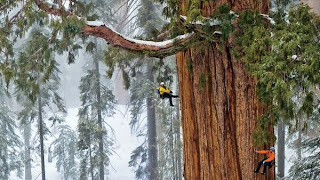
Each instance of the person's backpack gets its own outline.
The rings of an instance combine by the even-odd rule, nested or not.
[[[158,94],[160,98],[164,99],[164,95],[162,94],[160,94],[160,90],[158,88],[157,90],[157,94]]]

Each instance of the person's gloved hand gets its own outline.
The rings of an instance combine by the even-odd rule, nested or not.
[[[263,164],[265,164],[265,161],[263,161]]]

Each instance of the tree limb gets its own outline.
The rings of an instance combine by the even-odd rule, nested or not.
[[[119,34],[110,28],[103,24],[93,25],[95,24],[88,25],[89,21],[82,29],[82,34],[89,35],[102,38],[106,40],[110,44],[113,46],[122,48],[128,50],[139,52],[146,52],[149,56],[158,57],[163,57],[167,56],[172,55],[180,51],[187,49],[188,45],[192,43],[196,37],[196,33],[187,34],[179,36],[171,40],[164,41],[162,42],[144,41],[127,38]],[[39,9],[44,11],[49,14],[60,16],[67,16],[72,14],[72,12],[64,10],[63,8],[57,9],[51,8],[45,4],[40,0],[34,0]]]

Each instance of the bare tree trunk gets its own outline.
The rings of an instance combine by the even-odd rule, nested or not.
[[[87,180],[86,163],[87,165],[86,159],[81,159],[80,164],[80,176],[79,180]]]
[[[31,122],[27,122],[24,126],[24,141],[25,149],[24,153],[25,159],[24,165],[25,163],[25,180],[32,180],[31,165],[31,155],[30,151],[31,147],[30,145],[31,131]]]
[[[151,98],[147,97],[146,101],[147,109],[147,126],[148,146],[148,164],[147,162],[148,170],[148,179],[151,180],[158,180],[158,172],[159,174],[158,165],[158,160],[157,139],[156,124],[155,109],[154,104]],[[152,82],[154,81],[154,75],[153,77],[152,67],[150,63],[148,63],[147,66],[147,79]]]
[[[174,128],[174,119],[172,119],[170,126],[170,132],[169,136],[170,136],[169,140],[170,142],[170,146],[171,150],[170,151],[171,155],[172,169],[172,173],[171,171],[173,179],[173,180],[177,180],[176,163],[175,165],[176,160],[175,151],[175,144],[174,131],[175,133]]]
[[[40,141],[41,158],[41,164],[42,176],[42,180],[46,180],[45,173],[45,166],[44,149],[44,138],[43,125],[42,110],[41,93],[39,93],[38,102],[39,123],[39,127]]]
[[[98,123],[98,127],[100,131],[99,136],[99,164],[100,180],[104,180],[104,156],[103,137],[103,127],[101,109],[101,95],[100,82],[100,78],[99,63],[98,58],[94,58],[94,60],[97,82],[97,87],[96,91],[97,99],[97,107]],[[97,42],[96,43],[97,45]]]
[[[277,160],[278,166],[278,174],[280,178],[282,178],[284,177],[285,163],[285,126],[283,120],[284,119],[280,119],[278,123],[278,139],[277,137],[278,145],[278,150],[277,154],[278,154]]]
[[[300,160],[301,160],[301,152],[302,136],[302,123],[304,118],[304,114],[303,117],[303,118],[298,119],[299,123],[298,121],[298,132],[297,147],[297,159]]]
[[[92,152],[91,145],[91,139],[89,136],[89,144],[88,142],[89,146],[89,152],[90,166],[91,179],[94,180],[94,176],[93,167],[94,169],[93,164]]]

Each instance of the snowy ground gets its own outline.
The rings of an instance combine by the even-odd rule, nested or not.
[[[108,117],[104,120],[113,128],[116,142],[114,146],[114,151],[117,152],[110,157],[111,167],[108,167],[109,172],[108,179],[113,180],[131,180],[135,179],[133,169],[127,166],[130,159],[131,153],[137,146],[141,144],[141,140],[137,139],[131,132],[129,125],[130,118],[127,112],[127,107],[124,105],[118,105],[116,113],[113,117]],[[62,177],[57,170],[55,166],[55,159],[50,164],[48,161],[48,153],[46,153],[46,174],[47,180],[57,180],[62,179]],[[66,122],[72,129],[76,131],[78,119],[77,115],[78,111],[78,108],[68,108],[68,114],[66,118]],[[40,160],[39,156],[33,156],[32,180],[41,180],[41,173]],[[288,171],[291,166],[294,159],[295,153],[293,150],[286,147],[286,154],[285,175],[288,175]],[[49,137],[45,142],[46,147],[48,147],[54,139],[54,137]],[[10,180],[19,180],[13,173]],[[30,141],[34,144],[38,143],[36,138]],[[36,131],[36,126],[33,126],[33,135]],[[59,134],[55,134],[56,138]]]
[[[133,169],[127,166],[130,159],[131,152],[141,143],[131,132],[129,125],[130,118],[126,112],[126,106],[118,105],[117,108],[118,109],[114,117],[107,117],[105,120],[114,130],[116,140],[116,144],[114,146],[114,150],[117,154],[113,154],[110,158],[111,163],[111,167],[108,167],[109,171],[108,179],[113,180],[130,180],[135,179]],[[47,180],[57,180],[61,179],[61,176],[57,170],[55,166],[55,159],[50,164],[48,161],[48,155],[46,152],[46,176]],[[68,115],[66,118],[66,124],[70,125],[74,131],[76,130],[78,118],[77,116],[78,110],[77,108],[68,109]],[[41,180],[41,171],[40,160],[39,156],[36,160],[35,158],[32,165],[32,180]],[[45,143],[47,148],[54,139],[54,137],[47,139]],[[10,180],[19,180],[13,173]],[[35,131],[35,127],[33,127],[33,134]]]

